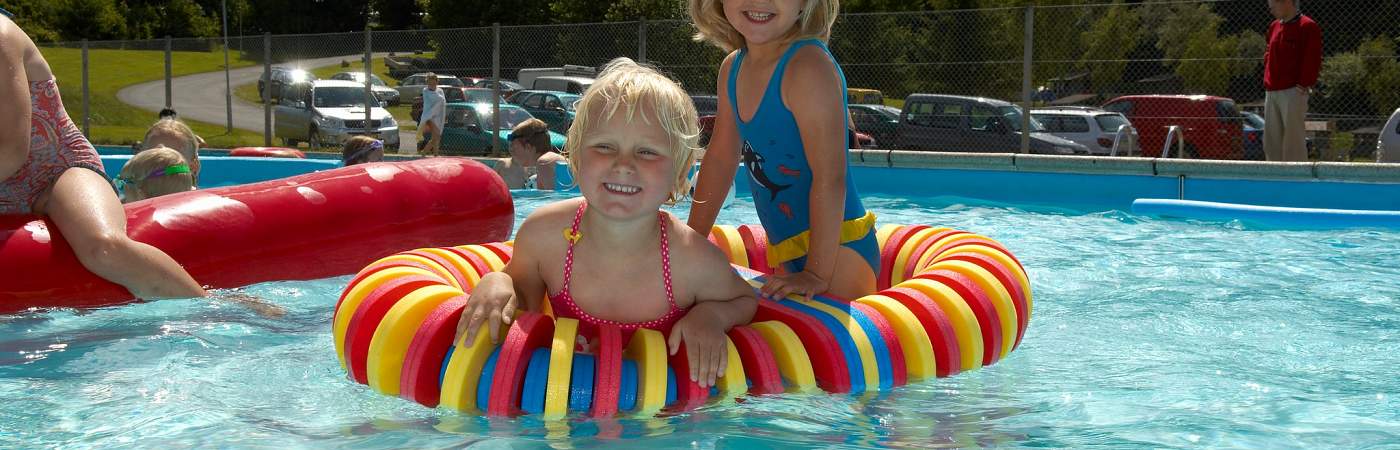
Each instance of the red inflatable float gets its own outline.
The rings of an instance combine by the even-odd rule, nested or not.
[[[129,236],[162,249],[185,267],[199,283],[214,288],[228,288],[275,280],[307,280],[354,273],[382,256],[407,249],[505,240],[512,229],[514,214],[511,196],[500,177],[487,167],[474,161],[454,158],[433,158],[406,162],[365,164],[258,183],[193,191],[126,204]],[[85,270],[53,224],[38,216],[0,216],[0,314],[17,312],[32,307],[88,307],[124,303],[133,299],[126,290]]]
[[[302,151],[294,149],[282,147],[240,147],[230,150],[228,156],[239,157],[264,157],[304,159],[305,155]]]

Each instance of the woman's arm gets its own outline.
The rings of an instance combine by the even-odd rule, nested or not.
[[[7,18],[0,17],[0,65],[4,68],[0,75],[0,180],[8,179],[20,170],[28,159],[31,121],[31,107],[24,56],[30,45],[22,30]]]
[[[847,149],[846,111],[843,105],[844,94],[840,90],[842,84],[833,62],[820,48],[808,46],[800,49],[792,60],[783,80],[782,97],[797,122],[805,154],[812,172],[812,189],[809,195],[810,207],[810,243],[805,271],[829,283],[833,278],[844,210]]]
[[[728,75],[736,53],[731,53],[721,65],[717,79],[717,113],[713,131],[698,174],[688,224],[694,230],[703,235],[708,235],[733,184],[739,161],[740,140],[728,93]]]

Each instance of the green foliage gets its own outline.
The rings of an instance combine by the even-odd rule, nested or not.
[[[1369,106],[1364,114],[1387,114],[1400,104],[1400,91],[1395,88],[1400,85],[1400,61],[1397,61],[1396,40],[1386,37],[1376,37],[1362,42],[1355,51],[1342,53],[1325,59],[1319,81],[1325,88],[1322,95],[1322,104],[1319,109],[1336,110],[1359,104]]]
[[[1116,5],[1107,9],[1103,16],[1094,21],[1080,37],[1080,45],[1083,51],[1078,68],[1089,72],[1096,91],[1101,93],[1108,92],[1118,86],[1122,80],[1127,64],[1124,60],[1144,36],[1141,30],[1141,21],[1137,11],[1122,5]]]

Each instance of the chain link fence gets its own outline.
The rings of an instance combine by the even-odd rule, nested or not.
[[[567,76],[585,77],[613,58],[624,56],[655,65],[695,95],[714,95],[717,68],[725,55],[709,44],[693,41],[694,27],[685,20],[640,20],[628,22],[240,37],[229,38],[229,91],[224,87],[222,39],[87,42],[87,57],[76,56],[84,44],[71,42],[43,45],[58,74],[71,113],[98,143],[130,144],[155,117],[154,111],[171,105],[215,146],[315,143],[330,146],[353,134],[372,134],[410,154],[417,145],[417,122],[412,107],[426,72],[458,77],[444,86],[490,90],[462,91],[460,97],[492,103],[489,109],[452,107],[445,144],[469,154],[498,153],[503,143],[492,130],[506,130],[526,112],[546,120],[557,132],[568,128],[570,97],[506,97],[524,86],[490,80],[530,82],[540,76],[566,76],[551,89],[579,91],[587,84],[568,84]],[[1265,2],[1254,0],[1169,0],[1050,6],[843,15],[837,20],[830,46],[845,73],[853,102],[885,104],[898,122],[907,96],[920,93],[978,97],[1070,111],[1104,107],[1127,114],[1142,134],[1142,155],[1160,155],[1165,126],[1178,124],[1185,133],[1183,156],[1210,158],[1259,158],[1264,123],[1251,113],[1263,113],[1263,61],[1270,18]],[[1400,104],[1400,61],[1397,57],[1397,4],[1377,5],[1378,12],[1362,14],[1347,2],[1307,1],[1303,9],[1324,27],[1324,64],[1306,119],[1313,159],[1372,161],[1384,123]],[[306,78],[365,80],[338,73],[364,73],[368,58],[375,101],[384,101],[389,116],[317,122],[302,116],[310,108],[295,82]],[[1194,95],[1218,106],[1201,114],[1137,112],[1113,100],[1130,95]],[[881,148],[907,147],[891,122],[867,131]],[[1066,125],[1046,116],[1050,131]],[[1208,152],[1207,146],[1226,146],[1228,151]]]

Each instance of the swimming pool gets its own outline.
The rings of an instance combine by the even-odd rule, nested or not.
[[[743,399],[743,405],[721,404],[673,417],[543,423],[536,418],[498,419],[468,417],[377,394],[346,379],[334,356],[329,324],[335,299],[348,278],[260,284],[247,290],[287,306],[287,317],[267,320],[236,306],[206,301],[164,301],[82,312],[50,311],[0,318],[0,430],[0,447],[418,447],[482,445],[597,445],[598,438],[652,438],[621,441],[622,446],[767,448],[772,446],[891,447],[966,446],[1029,447],[1358,447],[1391,445],[1400,440],[1400,353],[1400,233],[1381,230],[1313,231],[1259,230],[1240,224],[1151,219],[1129,214],[1090,195],[1064,205],[1021,199],[1010,202],[923,193],[895,195],[873,183],[865,203],[886,223],[928,223],[974,231],[1002,241],[1026,265],[1036,290],[1036,311],[1021,347],[997,365],[872,396],[798,395]],[[516,192],[518,220],[539,205],[571,194]],[[720,215],[722,224],[756,223],[751,204],[743,197]],[[1003,175],[953,170],[922,172],[928,178],[992,180]],[[1022,195],[1043,195],[1045,189],[1021,188]]]

